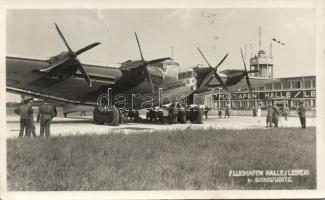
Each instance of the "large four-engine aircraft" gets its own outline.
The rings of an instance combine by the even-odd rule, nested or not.
[[[132,61],[130,60],[125,62],[118,68],[80,63],[77,56],[94,47],[100,44],[99,42],[93,43],[77,51],[73,51],[57,25],[55,24],[57,31],[68,50],[46,60],[14,57],[6,56],[6,83],[8,92],[40,98],[47,99],[48,101],[65,103],[80,105],[89,105],[97,108],[99,97],[110,92],[111,102],[115,102],[121,107],[125,109],[139,109],[158,105],[168,103],[185,98],[191,94],[196,90],[196,81],[193,70],[180,68],[177,70],[170,70],[164,71],[160,68],[152,65],[165,61],[171,58],[163,58],[147,61],[144,59],[138,38],[136,33],[135,35],[140,52],[141,60]],[[113,106],[108,112],[98,109],[94,109],[94,121],[98,123],[115,123],[119,117],[115,104],[109,103]],[[178,74],[187,74],[179,78]]]
[[[184,99],[196,92],[208,88],[221,86],[228,90],[227,86],[233,85],[238,82],[245,76],[247,81],[248,87],[251,88],[248,75],[250,72],[241,70],[230,70],[222,76],[217,72],[217,68],[222,64],[228,54],[223,58],[217,66],[213,68],[199,49],[199,51],[207,63],[209,67],[201,68],[197,68],[167,67],[167,70],[156,65],[171,58],[163,58],[147,61],[144,59],[138,37],[135,32],[135,35],[141,58],[140,60],[122,62],[119,68],[87,64],[81,63],[77,56],[91,49],[100,44],[99,42],[93,43],[77,51],[73,51],[58,26],[55,24],[56,29],[68,50],[46,60],[6,56],[6,83],[8,92],[44,99],[57,103],[94,106],[93,118],[96,123],[118,124],[119,114],[118,109],[128,109],[135,110],[152,107],[159,106]],[[99,108],[102,95],[106,95],[111,98],[106,102],[109,109],[105,110]]]

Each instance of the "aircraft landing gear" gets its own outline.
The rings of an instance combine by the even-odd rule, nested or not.
[[[161,122],[159,123],[163,124],[165,123],[165,119],[164,112],[160,110],[149,110],[146,115],[147,120],[151,121],[150,122],[154,121]]]
[[[96,107],[93,112],[93,120],[94,120],[96,124],[105,124],[105,123],[112,126],[118,126],[120,121],[119,112],[117,108],[115,107],[110,107],[110,111],[102,111],[100,110]]]

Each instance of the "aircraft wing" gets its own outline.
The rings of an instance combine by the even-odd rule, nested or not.
[[[81,72],[78,69],[75,74],[65,79],[61,79],[58,77],[52,77],[40,72],[40,70],[45,68],[50,64],[48,60],[43,60],[14,57],[6,57],[6,83],[7,91],[14,93],[27,95],[40,98],[48,98],[59,102],[74,103],[89,105],[96,104],[97,98],[103,88],[114,85],[123,75],[120,69],[96,65],[82,64],[84,69],[91,80],[92,84],[90,88],[85,79],[85,75]]]

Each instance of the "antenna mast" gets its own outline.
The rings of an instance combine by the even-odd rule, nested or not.
[[[261,34],[262,29],[261,31],[261,26],[259,26],[259,52],[261,49],[261,36],[262,32]]]

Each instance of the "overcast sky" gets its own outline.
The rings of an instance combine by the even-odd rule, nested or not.
[[[244,48],[244,43],[253,43],[253,56],[258,48],[258,26],[262,25],[262,48],[268,52],[270,42],[273,37],[286,44],[285,46],[273,44],[274,68],[274,77],[281,77],[311,75],[315,75],[315,10],[307,8],[253,9],[234,9],[139,9],[91,10],[7,10],[7,55],[45,59],[66,50],[55,29],[54,22],[58,24],[72,49],[77,50],[90,43],[99,41],[103,43],[78,57],[83,63],[108,65],[125,61],[129,59],[140,59],[134,34],[135,30],[138,34],[145,60],[171,56],[171,45],[174,50],[174,59],[183,66],[192,66],[204,62],[195,47],[199,46],[213,65],[217,64],[226,53],[231,53],[219,70],[231,68],[243,68],[240,53],[240,48]]]

